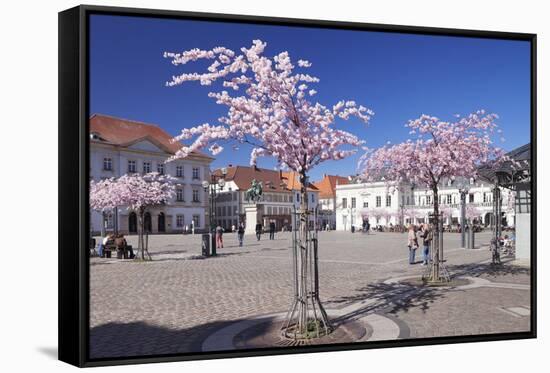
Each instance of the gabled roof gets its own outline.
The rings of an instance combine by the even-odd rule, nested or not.
[[[285,172],[261,168],[244,166],[231,166],[227,168],[226,181],[233,181],[237,186],[239,190],[245,190],[250,188],[252,180],[255,179],[262,182],[264,192],[272,191],[273,192],[287,192],[291,190],[300,190],[301,186],[296,172]],[[318,191],[311,183],[308,188],[308,190],[313,191]],[[216,175],[221,175],[221,169],[217,169],[212,172]]]
[[[334,198],[336,194],[335,190],[337,185],[344,185],[349,183],[349,180],[347,178],[336,175],[327,175],[325,174],[322,180],[312,183],[320,192],[319,198],[323,199]]]
[[[101,114],[93,114],[90,118],[89,122],[90,126],[89,130],[91,134],[95,134],[100,138],[96,141],[123,147],[127,147],[141,141],[147,140],[157,146],[168,154],[174,154],[184,145],[179,142],[171,142],[173,137],[157,125],[119,118]],[[193,152],[193,156],[209,159],[213,158],[201,152]]]

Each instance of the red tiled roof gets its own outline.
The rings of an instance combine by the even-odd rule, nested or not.
[[[296,172],[285,172],[255,167],[239,166],[227,167],[227,175],[225,176],[225,180],[234,182],[240,190],[245,190],[249,188],[253,179],[255,179],[262,182],[264,191],[287,192],[291,190],[300,190],[301,186]],[[310,183],[308,190],[313,191],[317,191],[317,188]],[[221,169],[216,169],[213,173],[217,175],[221,175]]]
[[[313,183],[320,191],[319,199],[335,198],[335,193],[336,185],[344,185],[349,183],[349,180],[347,178],[336,175],[324,175],[323,179],[317,182]]]
[[[101,114],[95,114],[90,117],[90,133],[95,133],[104,141],[111,144],[119,146],[129,146],[139,141],[147,139],[168,153],[173,154],[183,146],[178,142],[171,142],[172,136],[158,126],[157,125],[119,118]],[[194,156],[212,159],[212,157],[200,152],[192,152]]]

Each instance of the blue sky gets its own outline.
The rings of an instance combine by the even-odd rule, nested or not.
[[[215,123],[217,118],[224,114],[224,109],[206,96],[213,88],[190,83],[170,88],[164,85],[171,76],[187,71],[205,70],[203,63],[176,67],[163,57],[163,51],[181,51],[193,48],[209,49],[216,46],[224,46],[237,51],[257,39],[267,42],[266,55],[271,56],[287,50],[293,60],[308,59],[313,65],[308,72],[322,80],[313,87],[318,91],[316,98],[320,103],[330,107],[338,101],[351,99],[370,108],[376,113],[368,127],[355,119],[338,122],[338,126],[364,139],[368,147],[378,147],[389,141],[394,143],[406,140],[408,133],[403,124],[425,113],[448,119],[455,113],[466,114],[482,108],[500,115],[499,124],[506,140],[498,145],[508,150],[530,142],[530,47],[528,42],[388,33],[179,20],[93,15],[90,22],[90,111],[157,124],[174,136],[182,129],[206,122]],[[326,162],[311,172],[312,179],[318,179],[325,173],[347,175],[355,172],[359,155],[343,160]],[[227,147],[217,158],[212,167],[220,167],[228,163],[248,165],[250,149],[242,146],[238,152]],[[276,163],[267,158],[260,158],[259,167],[273,168]]]

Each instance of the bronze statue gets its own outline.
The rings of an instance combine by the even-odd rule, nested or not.
[[[245,194],[247,202],[250,202],[251,199],[254,202],[258,202],[260,199],[263,193],[262,182],[260,182],[255,179],[253,179],[251,183],[251,187],[247,190]]]

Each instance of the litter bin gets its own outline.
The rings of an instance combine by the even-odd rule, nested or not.
[[[204,256],[206,257],[210,255],[210,234],[206,233],[207,234],[202,234],[202,256]]]

